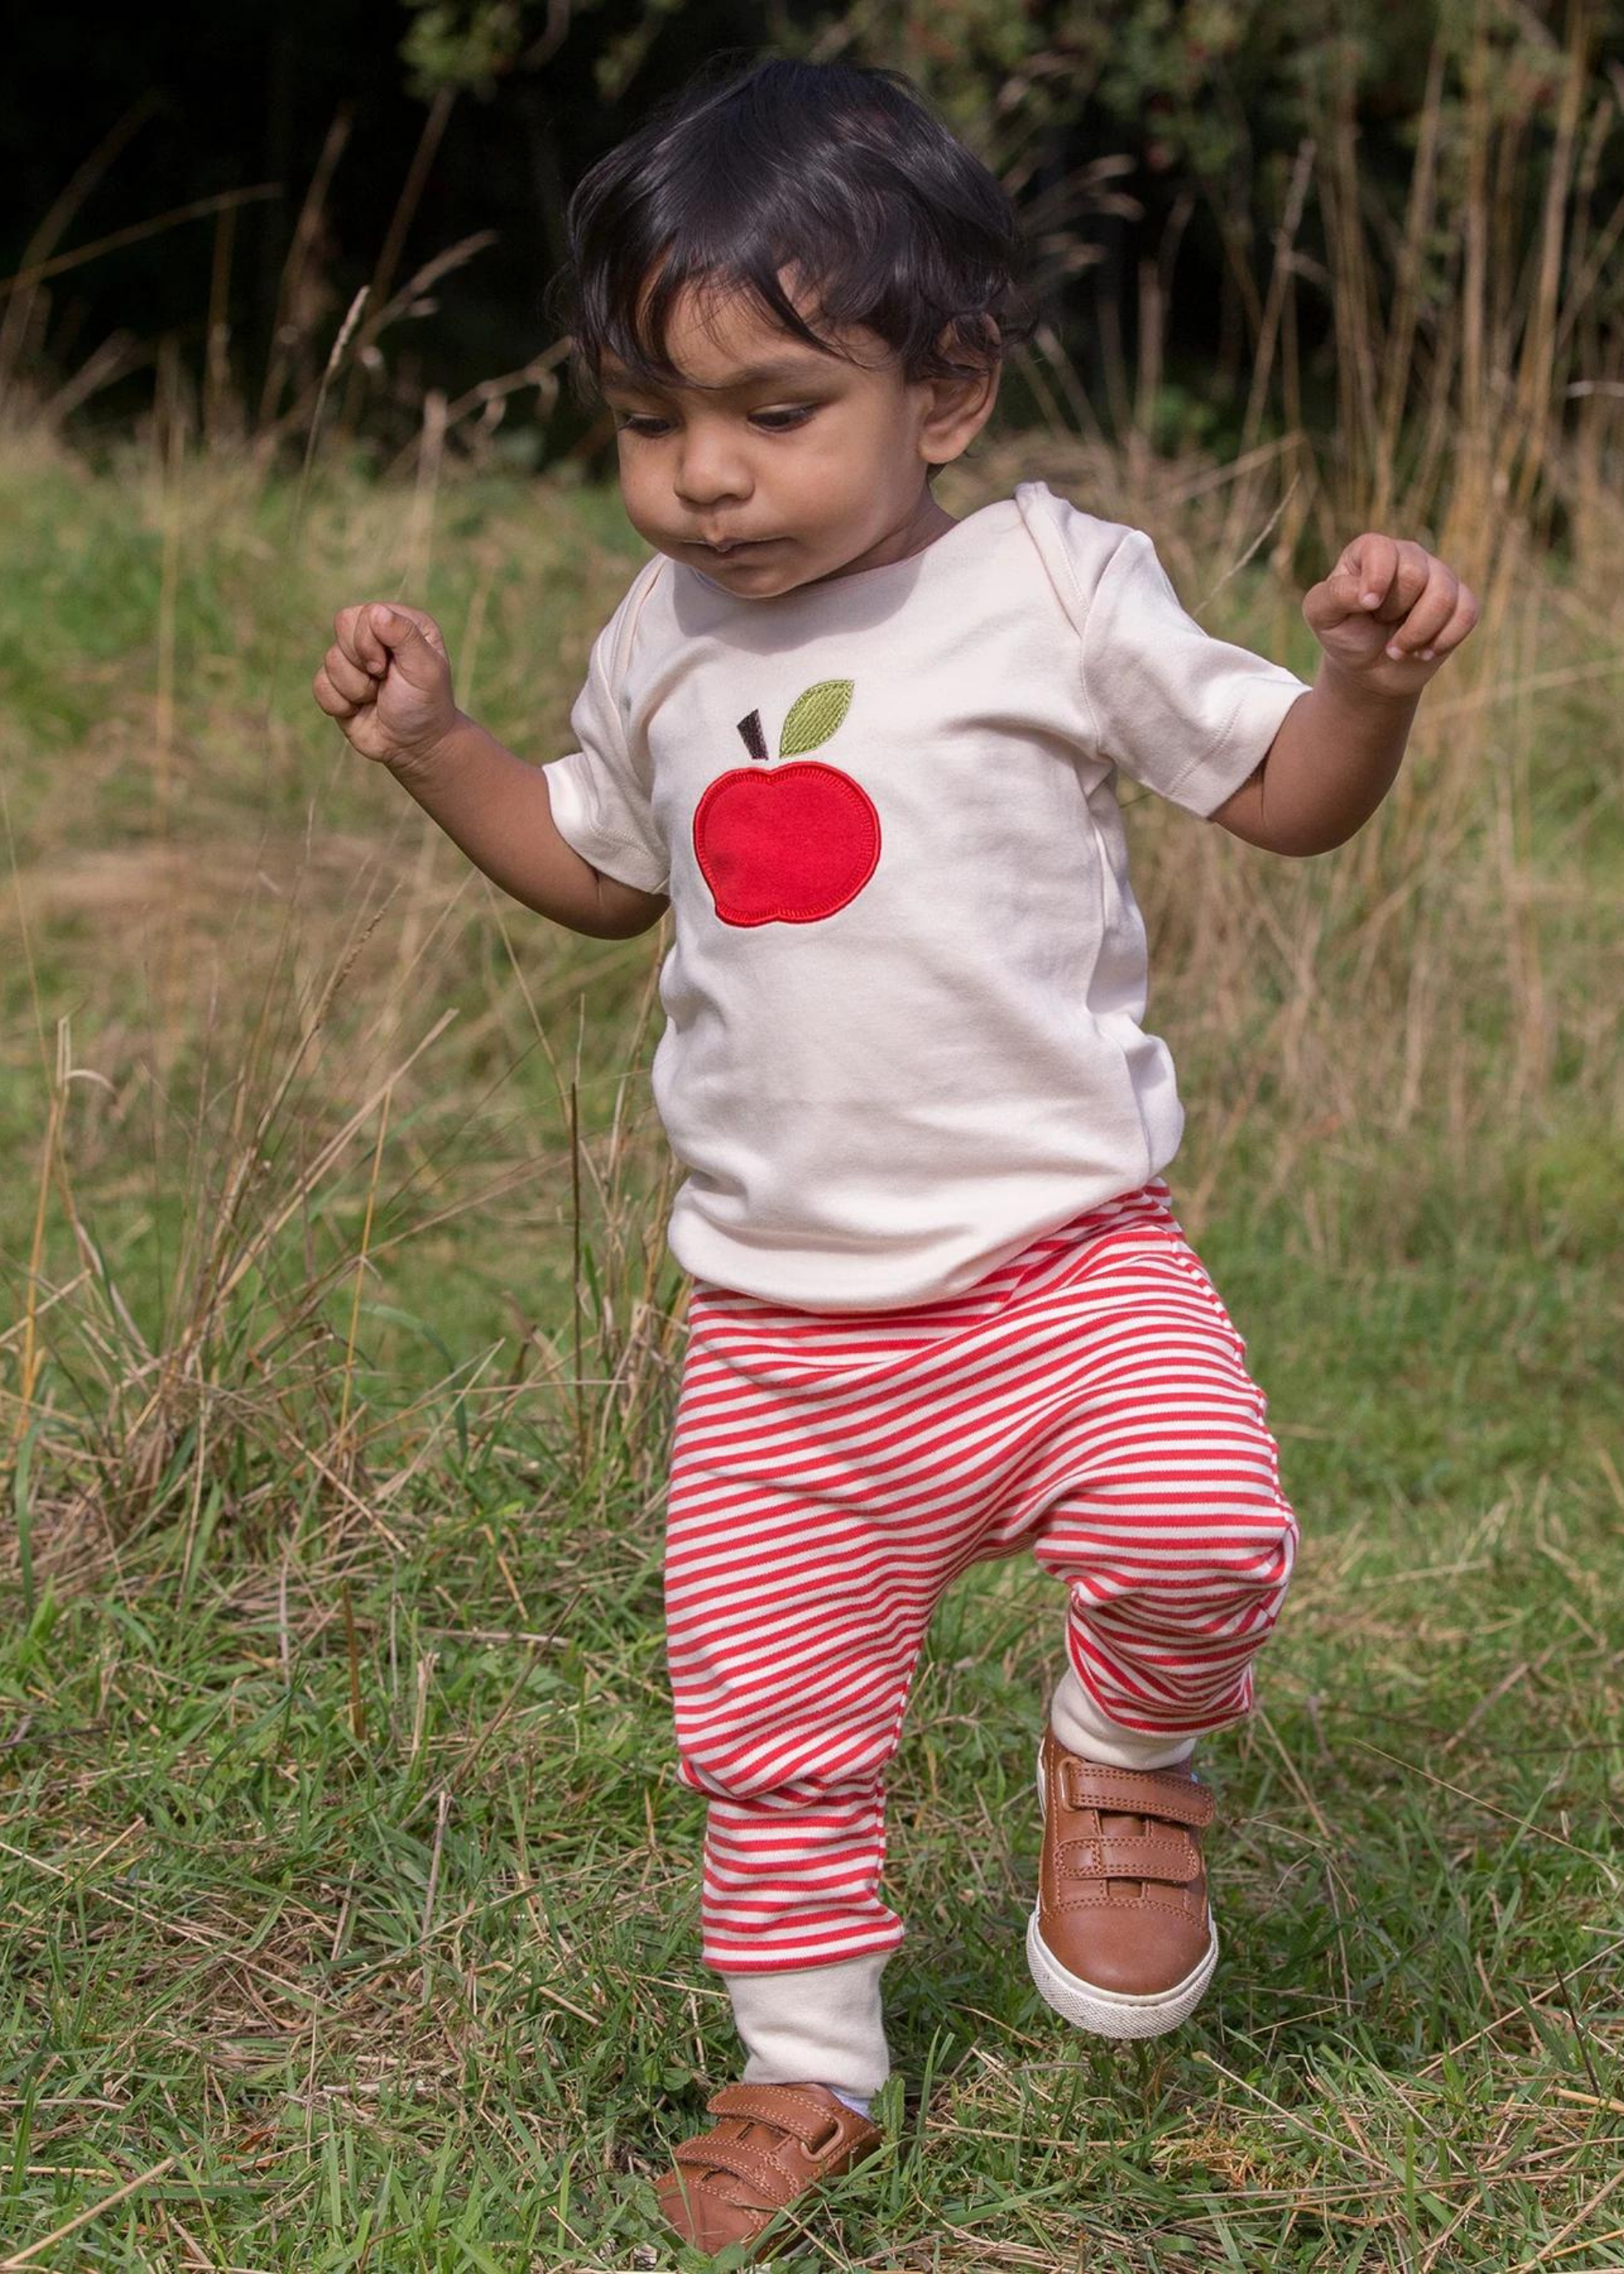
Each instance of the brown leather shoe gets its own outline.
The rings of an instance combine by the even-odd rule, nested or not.
[[[1144,2038],[1176,2028],[1194,2010],[1212,1977],[1218,1954],[1199,1836],[1214,1816],[1213,1796],[1184,1765],[1153,1771],[1132,1771],[1089,1761],[1064,1749],[1049,1730],[1040,1752],[1038,1785],[1045,1818],[1038,1901],[1027,1932],[1027,1961],[1039,1993],[1052,2008],[1079,2028],[1112,2038]]]
[[[674,2171],[657,2184],[661,2213],[680,2239],[710,2253],[757,2238],[782,2211],[825,2180],[842,2174],[883,2143],[880,2131],[819,2084],[732,2084],[722,2089],[707,2102],[708,2111],[721,2120],[709,2132],[680,2143],[673,2151]]]

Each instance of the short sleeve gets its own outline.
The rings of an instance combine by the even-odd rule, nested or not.
[[[614,682],[615,663],[625,634],[628,597],[593,644],[586,681],[571,712],[571,729],[579,747],[573,754],[544,765],[553,822],[563,839],[598,872],[647,892],[665,892],[669,887],[669,860],[652,812],[650,781],[633,759]]]
[[[1147,535],[1130,529],[1114,550],[1098,578],[1084,620],[1081,665],[1086,703],[1094,722],[1101,753],[1134,779],[1201,817],[1208,816],[1245,782],[1267,754],[1286,713],[1308,687],[1292,672],[1205,631],[1184,609]]]

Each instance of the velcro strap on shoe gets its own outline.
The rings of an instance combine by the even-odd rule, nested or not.
[[[673,2161],[680,2169],[724,2171],[752,2187],[765,2203],[776,2205],[786,2202],[805,2181],[793,2178],[776,2164],[744,2142],[715,2132],[680,2142],[673,2151]]]
[[[1071,1755],[1062,1764],[1063,1795],[1069,1808],[1160,1818],[1192,1827],[1204,1828],[1212,1823],[1216,1806],[1209,1788],[1185,1778],[1153,1772],[1132,1771],[1085,1761]]]
[[[1192,1884],[1202,1875],[1199,1855],[1187,1834],[1175,1833],[1163,1835],[1114,1836],[1065,1841],[1059,1849],[1060,1869],[1068,1877],[1150,1880],[1177,1885]]]
[[[861,2121],[854,2112],[831,2111],[790,2088],[733,2083],[722,2088],[706,2102],[710,2113],[771,2125],[794,2138],[810,2153],[834,2146],[850,2125],[854,2129]]]

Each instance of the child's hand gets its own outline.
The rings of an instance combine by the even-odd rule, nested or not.
[[[372,602],[341,610],[335,621],[335,638],[312,684],[318,705],[336,721],[353,747],[366,758],[386,763],[418,757],[440,742],[458,720],[444,639],[435,621],[421,610]]]
[[[1345,671],[1356,672],[1372,692],[1413,700],[1477,621],[1479,603],[1447,565],[1417,543],[1365,531],[1346,547],[1329,576],[1309,590],[1302,611],[1328,658]]]

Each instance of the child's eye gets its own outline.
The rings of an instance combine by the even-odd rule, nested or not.
[[[805,424],[814,414],[816,405],[803,405],[760,410],[751,414],[752,423],[768,432],[786,431]]]
[[[650,438],[657,438],[671,432],[671,422],[649,414],[623,414],[617,420],[617,431]]]

